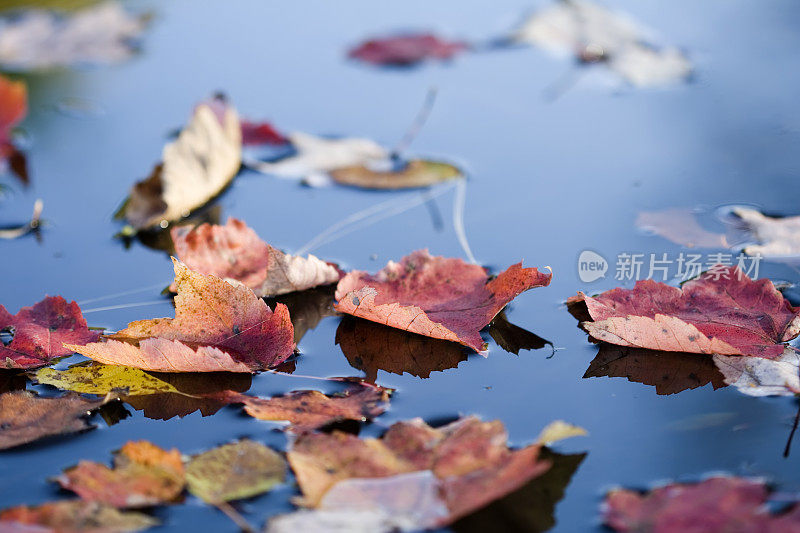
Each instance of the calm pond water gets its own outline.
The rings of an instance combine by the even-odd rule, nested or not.
[[[169,133],[185,122],[194,104],[215,90],[224,90],[244,117],[271,119],[280,129],[369,137],[389,146],[401,139],[430,86],[440,91],[430,119],[411,147],[413,153],[451,158],[468,168],[465,227],[475,257],[496,272],[522,259],[530,266],[551,266],[555,275],[551,286],[523,294],[507,309],[507,319],[551,342],[553,346],[510,354],[489,337],[489,357],[474,356],[424,378],[382,371],[380,361],[366,362],[334,342],[341,319],[327,316],[302,338],[295,376],[258,375],[249,391],[261,396],[327,384],[298,376],[374,376],[380,384],[398,389],[388,412],[360,433],[377,436],[394,421],[418,416],[435,423],[469,413],[505,422],[513,445],[526,445],[554,418],[584,426],[591,435],[554,446],[557,453],[588,455],[561,459],[567,472],[579,463],[552,518],[557,532],[600,530],[598,509],[604,490],[614,485],[646,487],[662,479],[690,480],[718,471],[770,478],[784,491],[799,492],[800,448],[782,457],[797,405],[792,399],[755,399],[709,385],[671,395],[659,395],[653,386],[610,377],[582,378],[597,352],[562,303],[577,290],[596,292],[615,286],[612,260],[619,252],[678,254],[680,247],[634,228],[639,210],[748,203],[781,215],[800,213],[794,192],[800,171],[799,34],[800,3],[792,2],[609,0],[659,32],[665,42],[683,46],[697,66],[696,78],[688,85],[662,90],[634,90],[615,86],[598,70],[589,70],[557,101],[546,101],[544,91],[570,68],[570,62],[531,48],[473,54],[411,70],[380,70],[345,60],[346,47],[367,36],[397,29],[420,28],[475,40],[491,39],[515,24],[523,13],[546,2],[507,0],[481,3],[411,0],[390,3],[306,1],[292,2],[174,0],[130,3],[132,9],[150,8],[155,16],[139,57],[118,66],[29,76],[31,111],[23,125],[30,138],[28,155],[33,184],[1,202],[0,223],[26,220],[35,198],[43,198],[48,226],[40,244],[32,238],[0,243],[0,302],[13,311],[56,293],[81,302],[90,325],[118,329],[134,319],[173,315],[170,301],[119,310],[103,307],[154,301],[172,276],[168,255],[135,242],[128,249],[111,237],[120,228],[110,217],[132,183],[149,173]],[[192,454],[236,438],[251,437],[283,450],[287,439],[274,426],[239,414],[239,407],[227,407],[206,418],[198,412],[160,422],[129,406],[129,417],[110,427],[98,415],[96,431],[15,449],[0,455],[0,505],[34,504],[66,496],[47,480],[81,458],[104,462],[129,439],[145,439]],[[312,189],[245,171],[217,202],[221,218],[241,217],[271,244],[292,251],[352,212],[398,197],[416,198],[420,193],[375,193],[343,188]],[[463,256],[451,220],[454,194],[452,190],[434,200],[442,223],[423,205],[355,231],[313,251],[348,268],[373,270],[420,247],[436,255]],[[235,526],[219,512],[190,497],[186,504],[155,510],[168,531],[234,531]],[[291,482],[239,506],[251,522],[260,526],[270,515],[292,509],[289,499],[297,491]],[[588,248],[610,259],[613,269],[605,279],[586,285],[577,278],[576,257]],[[501,509],[503,517],[534,514],[532,501],[518,496]],[[762,264],[761,275],[796,282],[800,275],[784,265]],[[549,516],[529,517],[528,530],[549,526]],[[548,489],[557,493],[570,477],[565,474]],[[136,290],[140,292],[101,300],[95,298]],[[344,323],[340,339],[358,326]],[[477,518],[458,527],[476,528]],[[28,385],[47,395],[55,391]]]

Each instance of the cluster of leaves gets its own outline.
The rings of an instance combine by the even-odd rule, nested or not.
[[[659,47],[650,42],[641,26],[626,15],[613,12],[588,0],[563,0],[527,16],[517,28],[492,42],[493,49],[506,46],[529,45],[560,53],[572,54],[580,64],[602,64],[628,83],[638,87],[658,86],[688,79],[692,71],[691,63],[681,51],[674,47]],[[481,45],[442,39],[433,34],[420,32],[401,34],[369,39],[348,51],[348,57],[373,65],[392,66],[412,66],[427,60],[448,60],[461,53],[487,48]]]

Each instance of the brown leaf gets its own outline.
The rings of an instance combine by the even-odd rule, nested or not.
[[[794,497],[792,507],[786,512],[778,515],[770,513],[764,506],[769,495],[767,487],[763,482],[733,477],[714,477],[698,483],[688,484],[669,484],[644,493],[621,489],[612,491],[607,495],[604,522],[612,529],[622,532],[682,533],[687,531],[708,532],[722,531],[751,532],[795,532],[800,530],[800,507]]]
[[[184,468],[180,452],[176,449],[166,451],[146,441],[132,441],[125,444],[115,455],[113,470],[102,464],[83,460],[76,466],[66,470],[55,479],[63,488],[77,493],[83,500],[103,503],[118,508],[132,508],[147,507],[167,503],[176,499],[182,492],[185,482]]]
[[[658,395],[669,395],[711,384],[715,390],[727,386],[723,375],[717,368],[713,361],[708,358],[697,357],[696,354],[650,350],[606,344],[602,343],[597,354],[582,378],[601,377],[623,377],[633,382],[654,386]]]
[[[379,510],[412,523],[415,529],[443,526],[516,490],[549,469],[550,463],[539,459],[540,445],[536,444],[514,451],[507,448],[505,430],[500,422],[482,422],[472,416],[437,429],[432,428],[419,419],[394,424],[381,439],[362,439],[341,432],[303,434],[294,442],[287,455],[304,496],[301,505],[326,509],[340,508],[350,502],[350,508],[356,510]]]
[[[150,371],[173,372],[254,372],[279,365],[293,353],[293,329],[286,306],[278,304],[274,312],[248,288],[241,285],[235,286],[212,275],[204,275],[191,270],[174,259],[175,283],[178,293],[175,299],[176,317],[138,321],[130,324],[127,328],[107,337],[105,341],[82,346],[68,345],[69,348],[101,363],[136,367]]]
[[[352,367],[362,371],[366,374],[366,380],[375,383],[379,370],[400,375],[407,373],[417,377],[428,378],[432,372],[455,368],[468,358],[467,350],[458,344],[403,331],[365,320],[346,316],[341,321],[336,332],[335,342],[339,346]]]
[[[162,163],[156,166],[148,178],[135,184],[119,212],[137,231],[157,226],[166,227],[169,223],[177,221],[203,205],[223,191],[235,176],[241,165],[241,129],[237,113],[221,95],[197,105],[190,122],[175,140],[164,147]]]
[[[45,503],[35,507],[21,506],[0,511],[0,529],[5,533],[117,533],[141,531],[160,524],[152,517],[136,512],[121,512],[112,507],[92,502],[74,500]]]
[[[333,170],[329,173],[333,180],[340,184],[370,189],[402,189],[426,187],[439,183],[464,177],[461,171],[455,166],[441,162],[417,159],[411,159],[401,170],[380,171],[371,169],[364,165],[349,166]]]
[[[658,350],[709,354],[742,355],[775,358],[783,353],[784,343],[796,337],[800,331],[800,318],[797,311],[773,285],[769,279],[752,280],[735,267],[716,266],[707,273],[684,284],[681,289],[650,280],[638,281],[632,290],[617,288],[591,298],[580,292],[573,302],[583,298],[594,321],[582,323],[582,327],[596,339],[614,344]]]
[[[260,297],[269,297],[308,289],[337,282],[341,276],[336,266],[325,262],[310,254],[307,258],[285,254],[261,240],[255,232],[237,219],[229,218],[225,226],[203,224],[192,229],[185,227],[176,227],[171,232],[178,258],[193,270],[242,283],[253,290]]]
[[[246,413],[259,420],[288,421],[290,430],[299,433],[310,431],[333,423],[345,420],[365,421],[378,416],[384,412],[392,390],[382,387],[365,383],[355,383],[341,393],[329,395],[313,390],[293,391],[285,395],[265,399],[241,394],[235,396],[235,401],[243,403]]]
[[[28,391],[14,391],[0,395],[0,450],[10,448],[35,441],[44,437],[85,431],[94,427],[86,419],[88,414],[111,400],[111,397],[95,400],[91,400],[72,393],[54,398],[41,398]]]
[[[483,268],[465,263],[461,260],[430,256],[425,249],[404,257],[399,264],[391,262],[375,276],[359,271],[350,272],[337,285],[335,310],[403,330],[431,337],[460,343],[480,352],[486,349],[479,332],[512,300],[527,289],[548,285],[553,275],[540,273],[536,268],[523,268],[521,263],[515,264],[490,281]]]

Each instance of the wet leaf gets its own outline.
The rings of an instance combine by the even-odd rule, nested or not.
[[[335,265],[323,261],[312,255],[305,258],[285,254],[261,240],[256,233],[243,222],[230,217],[225,226],[204,224],[192,229],[184,226],[173,228],[172,235],[177,257],[189,267],[195,271],[242,283],[251,289],[260,297],[270,297],[308,289],[337,282],[341,276]]]
[[[735,267],[717,265],[708,272],[678,288],[650,280],[638,281],[633,290],[617,288],[591,298],[580,292],[572,301],[585,301],[593,321],[582,323],[582,327],[594,338],[617,345],[668,351],[730,355],[746,355],[770,358],[780,357],[784,349],[783,344],[800,334],[800,320],[798,313],[768,279],[752,280]]]
[[[572,477],[586,456],[585,454],[562,455],[543,448],[538,459],[552,463],[550,469],[518,490],[490,504],[485,508],[463,518],[451,526],[453,530],[459,533],[483,533],[494,530],[509,531],[544,532],[556,525],[555,514],[555,507],[563,497]]]
[[[407,529],[420,529],[444,526],[520,488],[549,469],[552,464],[539,459],[541,445],[535,444],[519,450],[511,450],[507,447],[505,430],[500,422],[483,422],[473,417],[467,417],[436,430],[419,419],[394,424],[381,439],[362,439],[341,432],[303,434],[293,443],[287,455],[303,495],[302,505],[327,510],[377,511],[389,516],[397,526]]]
[[[602,343],[597,354],[582,378],[601,377],[621,377],[633,382],[654,386],[658,395],[670,395],[704,386],[710,383],[715,390],[726,386],[724,378],[712,360],[689,353],[659,351],[612,345]],[[737,360],[742,356],[734,356]]]
[[[568,438],[579,436],[584,436],[588,435],[587,431],[581,427],[567,423],[561,420],[555,420],[547,425],[540,433],[537,438],[536,442],[540,444],[547,445]]]
[[[520,350],[533,350],[540,349],[547,345],[552,345],[550,342],[529,331],[524,329],[509,322],[505,315],[505,311],[501,311],[492,321],[489,327],[488,331],[493,340],[505,351],[518,355]]]
[[[360,44],[349,51],[348,57],[376,65],[393,66],[411,66],[428,59],[447,60],[468,49],[469,45],[462,41],[451,41],[442,39],[433,34],[427,33],[411,33],[371,39]]]
[[[278,304],[274,312],[248,288],[242,285],[235,286],[212,275],[199,274],[174,259],[175,283],[178,293],[175,299],[177,317],[136,321],[117,333],[105,336],[105,341],[83,345],[68,345],[69,348],[101,363],[128,366],[150,371],[173,372],[254,372],[279,365],[293,353],[293,330],[287,307]]]
[[[696,247],[707,248],[729,248],[728,236],[723,233],[715,233],[704,228],[698,221],[694,210],[682,208],[671,208],[666,210],[639,213],[636,222],[637,227],[648,230],[674,243],[692,248]]]
[[[613,12],[595,3],[583,0],[559,1],[530,15],[512,36],[512,41],[530,44],[558,53],[574,54],[582,63],[601,62],[632,85],[643,87],[662,85],[686,80],[692,74],[692,64],[681,51],[673,47],[659,47],[649,42],[645,33],[638,24],[626,15]]]
[[[623,489],[614,490],[607,495],[604,516],[605,523],[614,530],[622,532],[634,531],[644,533],[651,532],[668,533],[690,531],[761,531],[765,532],[796,531],[800,525],[800,506],[795,502],[791,509],[779,515],[772,514],[765,506],[769,493],[767,486],[761,481],[730,477],[714,477],[698,483],[688,484],[669,484],[644,493]]]
[[[235,401],[243,403],[246,413],[259,420],[288,421],[290,430],[299,433],[309,431],[344,420],[365,421],[378,416],[384,412],[392,390],[382,387],[365,383],[355,383],[340,393],[329,395],[313,390],[293,391],[285,395],[268,398],[261,398],[244,395],[235,395]]]
[[[242,143],[239,119],[235,109],[220,95],[196,106],[190,122],[181,132],[176,140],[167,144],[163,149],[162,163],[156,166],[148,178],[135,184],[128,198],[118,212],[118,216],[124,217],[136,231],[156,227],[165,227],[171,222],[178,221],[205,204],[224,190],[235,176],[240,168]]]
[[[523,268],[521,263],[512,266],[491,281],[483,268],[455,259],[431,256],[425,249],[404,257],[400,263],[391,262],[375,276],[359,271],[350,272],[338,284],[336,294],[337,303],[334,308],[338,311],[414,333],[460,343],[480,352],[485,350],[485,344],[479,333],[516,296],[529,289],[549,285],[552,275],[540,273],[536,268]]]
[[[71,350],[64,347],[62,343],[85,343],[97,340],[99,334],[89,330],[78,305],[74,301],[69,303],[62,296],[47,297],[33,306],[22,308],[16,315],[12,315],[0,304],[0,331],[13,331],[13,338],[9,344],[0,344],[0,356],[4,368],[30,369],[46,365],[57,358],[72,354]]]
[[[334,139],[324,138],[296,131],[287,137],[297,153],[272,162],[248,162],[247,165],[254,170],[267,174],[285,178],[305,179],[313,184],[327,177],[327,172],[346,167],[362,165],[386,160],[389,156],[388,151],[373,141],[362,138],[338,138]]]
[[[21,506],[0,511],[0,530],[10,533],[65,533],[72,532],[95,533],[117,533],[141,531],[160,524],[158,520],[139,512],[121,512],[115,508],[92,502],[74,500],[45,503],[35,507]]]
[[[751,396],[792,396],[800,394],[800,355],[792,347],[787,347],[782,355],[775,359],[768,359],[752,357],[730,356],[715,354],[712,359],[724,377],[725,383],[734,386],[742,393]]]
[[[0,395],[0,450],[18,446],[51,436],[81,432],[93,428],[86,418],[89,413],[114,399],[110,397],[94,400],[84,398],[76,394],[68,394],[54,398],[41,398],[28,391],[13,391]]]
[[[336,332],[335,342],[339,346],[352,367],[365,373],[367,381],[376,382],[378,370],[400,375],[407,373],[415,377],[428,378],[432,372],[455,368],[468,358],[467,350],[458,344],[403,331],[365,320],[346,316],[341,321]]]
[[[136,43],[147,26],[147,16],[130,14],[117,2],[109,1],[65,15],[54,11],[38,10],[23,11],[16,15],[0,18],[0,65],[4,70],[26,71],[79,66],[90,64],[106,64],[122,62],[133,56],[136,51]]]
[[[288,139],[284,136],[268,122],[252,122],[245,120],[241,120],[242,140],[243,145],[261,145],[265,144],[282,145],[288,143]]]
[[[391,170],[385,171],[372,169],[364,165],[351,166],[339,168],[331,171],[330,174],[334,181],[340,184],[370,189],[401,189],[426,187],[449,180],[463,178],[462,172],[456,167],[447,163],[435,161],[416,159],[411,159],[399,170]]]
[[[242,440],[235,443],[226,444],[194,457],[187,463],[186,472],[189,491],[200,499],[212,504],[247,498],[269,491],[276,485],[282,483],[285,477],[285,462],[279,454],[264,445],[248,440]]]
[[[745,247],[745,252],[750,255],[761,255],[767,257],[800,256],[800,216],[777,218],[766,216],[756,210],[742,207],[733,208],[733,213],[738,216],[744,226],[752,235],[758,243]]]
[[[103,503],[118,508],[134,508],[154,506],[171,502],[181,494],[185,483],[184,467],[180,452],[176,449],[167,451],[146,441],[132,441],[125,444],[114,456],[114,468],[90,461],[81,461],[77,466],[67,469],[55,479],[64,489],[77,493],[83,500]]]

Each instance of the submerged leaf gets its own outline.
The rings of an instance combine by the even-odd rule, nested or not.
[[[119,212],[137,231],[154,227],[165,227],[171,222],[178,221],[222,192],[236,175],[241,165],[241,130],[238,116],[234,108],[221,96],[217,96],[197,106],[189,123],[181,132],[177,139],[164,147],[162,161],[152,172],[148,178],[135,184]]]
[[[293,354],[293,329],[286,307],[278,303],[274,312],[248,288],[242,285],[235,286],[212,275],[199,274],[174,259],[175,283],[178,293],[175,299],[176,317],[133,322],[125,329],[105,337],[104,341],[81,346],[68,344],[69,348],[101,363],[136,367],[144,370],[167,372],[255,372],[276,366]]]
[[[113,470],[102,464],[82,460],[77,466],[65,470],[56,480],[63,488],[77,493],[83,500],[103,503],[119,508],[147,507],[167,503],[176,499],[182,492],[185,482],[184,467],[180,452],[176,449],[166,451],[146,441],[130,442],[125,444],[115,455]]]
[[[370,39],[360,44],[347,53],[350,58],[377,65],[408,66],[413,65],[428,59],[446,60],[469,48],[468,44],[462,41],[447,41],[429,33],[415,33],[413,34],[403,34],[387,37]]]
[[[505,430],[500,422],[482,422],[472,416],[437,429],[432,428],[419,419],[394,424],[381,439],[362,439],[340,432],[329,434],[311,433],[300,436],[292,445],[287,455],[303,495],[302,505],[327,510],[377,511],[389,517],[399,527],[406,529],[421,529],[444,526],[518,489],[550,468],[550,462],[539,460],[540,445],[536,444],[514,451],[507,448]]]
[[[270,448],[250,440],[243,440],[218,447],[194,457],[187,463],[186,474],[189,491],[200,499],[212,504],[247,498],[269,491],[276,485],[283,482],[286,468],[283,458]]]
[[[730,477],[714,477],[698,483],[688,484],[671,484],[656,488],[644,494],[626,489],[617,489],[607,494],[604,515],[605,524],[616,531],[629,532],[677,533],[686,531],[709,532],[719,531],[764,532],[797,531],[800,526],[800,507],[794,497],[792,506],[786,513],[772,514],[765,506],[769,493],[767,486],[761,481]]]
[[[330,172],[331,177],[339,184],[371,189],[401,189],[427,187],[438,183],[464,177],[459,168],[447,163],[417,159],[412,159],[406,163],[402,169],[385,171],[374,170],[364,165],[341,167]]]
[[[707,248],[729,248],[728,237],[723,233],[716,233],[709,231],[700,225],[693,210],[681,208],[672,208],[659,211],[645,212],[640,212],[636,220],[636,226],[650,231],[674,243],[692,248],[696,247]]]
[[[618,345],[668,351],[730,355],[745,355],[772,358],[779,357],[783,352],[785,343],[800,334],[800,318],[797,311],[773,285],[769,279],[752,280],[737,268],[717,265],[708,272],[678,288],[650,280],[638,281],[633,290],[617,288],[592,297],[580,293],[570,301],[585,301],[593,321],[582,322],[582,326],[593,338]]]
[[[63,297],[47,297],[33,306],[22,308],[16,315],[12,315],[0,304],[0,331],[13,331],[13,338],[9,344],[0,344],[0,365],[7,368],[29,369],[46,365],[57,358],[72,354],[72,350],[64,347],[62,343],[84,343],[96,341],[100,334],[89,330],[78,305],[74,301],[68,303]]]
[[[376,382],[378,370],[400,375],[407,373],[415,377],[428,378],[432,372],[455,368],[469,357],[466,349],[458,344],[407,332],[362,319],[345,316],[336,330],[335,342],[339,346],[352,367],[365,373],[367,381]]]
[[[467,264],[461,260],[432,256],[424,249],[403,258],[400,263],[391,262],[375,276],[361,271],[350,272],[337,285],[335,310],[414,333],[460,343],[480,352],[485,350],[485,344],[479,333],[516,296],[529,289],[548,285],[553,275],[540,273],[536,268],[523,268],[521,263],[512,266],[491,280],[481,266]]]
[[[136,51],[135,43],[147,26],[147,16],[130,14],[117,1],[109,1],[65,15],[54,11],[30,10],[11,16],[0,18],[0,65],[4,70],[25,71],[78,66],[89,64],[105,64],[122,62],[130,58]]]
[[[35,441],[44,437],[81,432],[93,428],[86,418],[94,410],[104,405],[113,398],[109,397],[95,400],[87,399],[72,393],[54,398],[41,398],[28,391],[12,391],[0,395],[0,450],[14,447]]]
[[[123,533],[141,531],[159,525],[158,520],[139,512],[121,512],[115,508],[97,503],[78,500],[45,503],[35,507],[21,506],[0,511],[0,530],[10,533],[66,533],[71,532],[94,533]]]
[[[335,266],[310,255],[306,258],[285,254],[261,240],[256,233],[243,222],[230,217],[225,226],[204,224],[191,229],[183,226],[175,228],[171,231],[177,257],[191,269],[204,274],[213,274],[217,277],[242,283],[251,289],[260,297],[269,297],[308,289],[337,282],[341,275]]]
[[[658,395],[670,395],[704,386],[710,383],[715,390],[727,386],[724,377],[717,368],[712,360],[690,353],[659,351],[620,346],[602,343],[598,352],[582,378],[601,377],[622,377],[634,382],[654,386]],[[732,358],[741,359],[740,355]]]
[[[365,421],[378,416],[384,412],[392,390],[382,387],[365,383],[358,383],[352,385],[341,393],[329,395],[313,390],[293,391],[285,395],[268,398],[261,398],[244,395],[233,396],[234,401],[244,403],[246,413],[259,420],[286,421],[290,423],[289,429],[299,433],[308,431],[337,422],[345,420]]]
[[[692,65],[681,51],[673,47],[659,48],[648,42],[645,33],[636,22],[625,15],[612,12],[601,6],[585,0],[571,0],[558,2],[531,15],[512,36],[513,41],[538,46],[559,53],[573,54],[581,61],[587,63],[602,62],[628,82],[636,86],[656,86],[685,80],[691,75]]]

